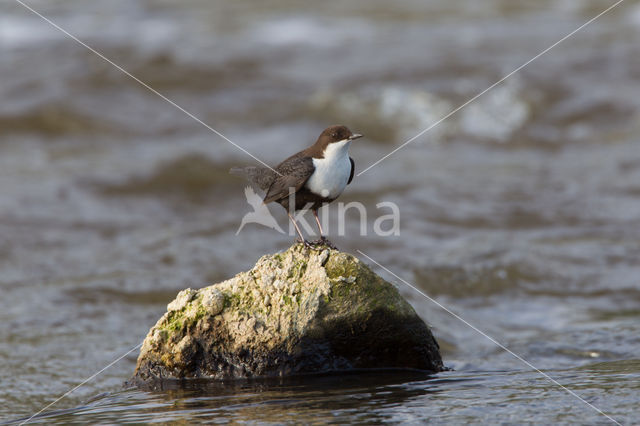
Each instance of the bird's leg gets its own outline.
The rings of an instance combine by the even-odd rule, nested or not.
[[[326,238],[323,234],[323,232],[317,209],[313,209],[312,211],[319,229],[320,235],[320,239],[312,242],[311,244],[318,245],[325,245],[333,249],[337,249],[337,247]]]
[[[320,238],[322,239],[324,238],[321,223],[318,214],[317,209],[313,209],[312,211],[315,218],[316,222],[318,226]]]
[[[304,237],[295,220],[289,211],[287,213],[295,228],[300,238],[300,241],[305,247],[312,248],[312,246]]]

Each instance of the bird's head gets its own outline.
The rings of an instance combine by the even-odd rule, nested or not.
[[[334,125],[327,128],[322,132],[317,141],[315,145],[319,146],[323,152],[326,147],[332,144],[338,144],[345,145],[354,140],[362,137],[363,135],[351,132],[346,126],[340,125]]]

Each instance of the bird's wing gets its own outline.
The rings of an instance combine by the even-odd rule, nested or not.
[[[297,191],[305,184],[314,171],[314,167],[312,157],[308,156],[292,156],[276,167],[276,171],[280,174],[271,185],[268,190],[263,201],[265,204],[274,201],[288,197],[292,187]]]
[[[349,158],[351,165],[351,169],[349,178],[347,184],[350,184],[353,179],[355,170],[355,165],[354,161],[350,156]]]

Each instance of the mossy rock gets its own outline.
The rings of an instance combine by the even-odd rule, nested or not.
[[[441,371],[443,366],[437,343],[426,325],[392,285],[377,275],[355,257],[336,250],[310,250],[298,243],[283,253],[263,256],[250,271],[241,273],[229,280],[198,290],[188,289],[181,291],[146,337],[137,364],[133,382],[141,383],[168,378],[211,378],[215,379],[277,376],[359,369],[400,368]]]

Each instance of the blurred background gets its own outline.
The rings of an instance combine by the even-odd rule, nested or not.
[[[390,158],[353,180],[340,201],[360,201],[369,208],[369,234],[361,237],[356,213],[343,238],[330,226],[332,242],[345,251],[363,251],[616,418],[631,423],[640,383],[640,3],[628,0]],[[244,182],[226,173],[231,166],[256,164],[254,160],[12,0],[0,3],[0,390],[0,418],[27,417],[140,342],[180,289],[205,286],[250,268],[261,255],[288,248],[293,238],[253,224],[235,236],[243,214],[252,210],[243,197]],[[328,124],[341,123],[367,136],[353,143],[351,151],[358,172],[613,4],[613,0],[501,0],[322,2],[303,4],[291,1],[117,0],[96,3],[77,0],[32,0],[28,4],[270,165],[311,144]],[[385,383],[355,378],[345,383],[284,385],[259,392],[253,387],[209,391],[144,392],[120,389],[133,372],[137,350],[54,407],[75,409],[50,418],[45,422],[198,420],[203,415],[229,420],[300,421],[482,421],[593,422],[606,419],[399,282],[399,289],[434,330],[447,365],[457,370],[428,381],[398,378]],[[378,202],[393,201],[401,207],[400,236],[377,237],[371,232]],[[270,208],[282,227],[288,226],[284,212],[277,206]]]

